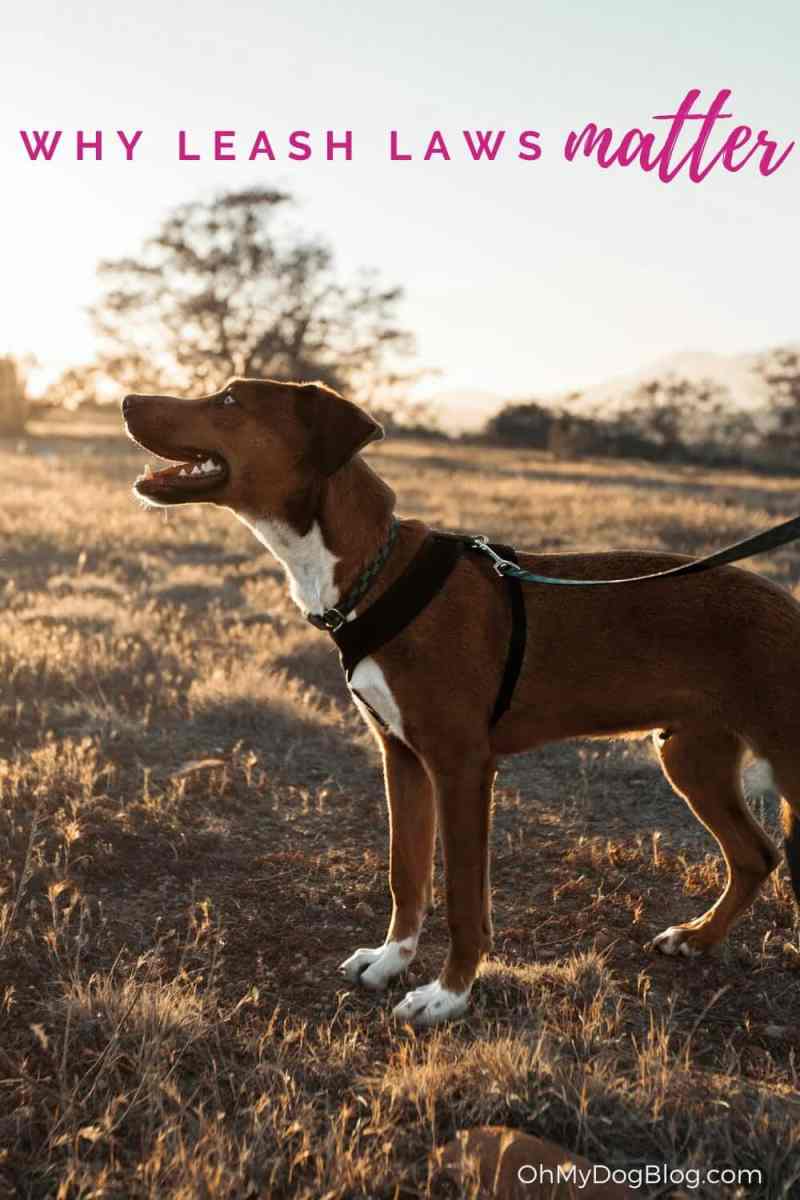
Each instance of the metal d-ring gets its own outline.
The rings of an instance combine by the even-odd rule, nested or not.
[[[490,544],[486,535],[478,535],[472,541],[473,548],[479,551],[486,553],[492,560],[492,564],[493,568],[498,575],[503,576],[506,574],[509,568],[516,566],[516,564],[503,558],[494,551]]]

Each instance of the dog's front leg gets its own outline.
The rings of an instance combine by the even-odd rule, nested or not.
[[[395,1016],[418,1025],[432,1025],[464,1013],[480,959],[492,943],[488,847],[492,787],[496,764],[489,753],[474,749],[446,762],[425,761],[433,780],[445,862],[447,913],[450,941],[448,957],[439,979],[408,994],[394,1010]]]
[[[419,757],[395,737],[385,736],[382,740],[386,789],[390,820],[390,882],[393,910],[385,944],[374,949],[360,948],[339,967],[349,980],[377,990],[385,988],[389,980],[406,969],[414,957],[423,920],[431,902],[431,887],[435,833],[435,811],[432,786]]]

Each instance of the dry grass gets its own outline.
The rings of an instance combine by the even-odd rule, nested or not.
[[[102,425],[91,431],[40,429],[26,443],[2,449],[0,721],[0,1197],[444,1196],[452,1185],[429,1178],[428,1154],[458,1129],[484,1120],[524,1128],[610,1164],[759,1167],[764,1183],[741,1194],[787,1198],[800,1181],[797,1011],[800,959],[794,913],[785,881],[776,875],[720,955],[699,966],[649,958],[642,946],[665,923],[697,913],[720,888],[721,874],[715,848],[670,794],[645,747],[634,743],[556,747],[505,766],[500,778],[494,830],[497,949],[482,971],[468,1019],[419,1037],[390,1024],[388,1000],[345,987],[334,968],[355,946],[379,943],[386,921],[386,826],[376,754],[345,693],[332,647],[293,612],[273,563],[227,514],[187,509],[164,520],[138,510],[127,489],[140,457]],[[399,491],[402,511],[541,547],[644,545],[702,551],[792,513],[798,500],[794,481],[695,470],[559,462],[536,455],[401,443],[380,448],[374,458]],[[411,981],[430,979],[444,948],[443,919],[436,913]],[[789,548],[762,565],[782,579],[797,578],[798,552]],[[768,796],[755,802],[768,824],[775,818]],[[735,1195],[718,1186],[692,1195]]]

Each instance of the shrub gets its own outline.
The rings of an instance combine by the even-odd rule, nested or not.
[[[26,397],[24,384],[15,360],[9,356],[0,358],[0,435],[16,434],[23,431],[28,413],[28,402]]]

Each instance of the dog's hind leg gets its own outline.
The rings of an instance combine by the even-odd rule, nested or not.
[[[382,739],[384,759],[384,772],[390,819],[390,883],[393,906],[392,916],[384,945],[373,949],[361,948],[341,964],[340,970],[350,980],[376,990],[385,988],[389,980],[406,969],[414,957],[424,917],[431,905],[433,860],[436,820],[432,786],[422,763],[409,748],[392,735]]]
[[[680,730],[662,737],[659,751],[663,770],[674,788],[687,802],[694,813],[719,843],[726,862],[728,877],[724,893],[709,910],[693,921],[669,928],[654,939],[653,946],[664,953],[693,956],[711,948],[725,937],[731,925],[751,902],[763,881],[778,864],[777,851],[747,809],[741,786],[741,764],[745,744],[737,735],[723,728],[706,728],[697,730]]]

